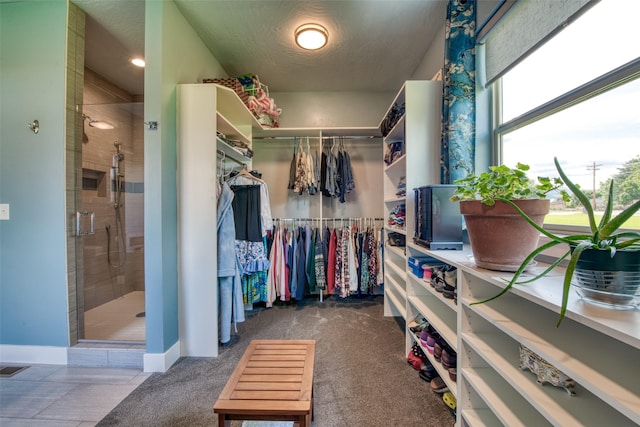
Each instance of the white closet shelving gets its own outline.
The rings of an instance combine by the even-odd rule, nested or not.
[[[384,217],[386,221],[385,233],[395,232],[404,235],[407,242],[412,239],[414,231],[414,198],[413,188],[439,182],[438,168],[431,166],[439,164],[439,148],[442,86],[440,81],[407,81],[399,91],[381,120],[380,127],[395,105],[404,108],[404,114],[397,121],[393,127],[383,139],[383,155],[390,143],[404,142],[404,153],[390,164],[385,164],[383,168]],[[412,274],[408,271],[407,258],[414,255],[409,246],[400,248],[386,244],[384,261],[385,275],[385,303],[384,312],[386,316],[399,316],[407,320],[415,316],[419,302],[415,297],[421,293],[414,290],[414,286],[409,278]],[[393,227],[388,224],[389,215],[394,209],[404,204],[405,208],[405,219],[403,228]],[[398,184],[404,177],[406,184],[406,196],[397,196]]]
[[[226,156],[238,163],[250,165],[252,161],[238,150],[218,138],[217,132],[223,133],[227,138],[244,142],[250,147],[254,130],[259,129],[260,125],[233,90],[214,84],[183,84],[177,86],[177,109],[178,243],[180,256],[178,270],[181,356],[214,357],[218,355],[217,248],[216,216],[217,206],[217,151],[224,152]]]
[[[640,314],[639,310],[623,311],[598,307],[584,302],[571,290],[567,316],[560,326],[556,327],[560,309],[563,274],[561,269],[530,284],[517,286],[500,298],[485,304],[471,304],[496,294],[504,287],[511,274],[476,268],[470,259],[470,251],[422,251],[458,268],[458,289],[459,303],[454,309],[458,316],[456,329],[458,352],[458,426],[505,425],[512,426],[551,425],[620,426],[640,424],[640,385],[637,362],[640,358]],[[538,384],[533,373],[519,368],[519,347],[521,343],[576,381],[575,396],[571,396],[562,388]],[[448,303],[436,304],[437,299],[429,297],[432,303],[428,310],[445,312],[442,306]],[[448,314],[441,319],[446,324]],[[541,264],[534,269],[546,268]]]

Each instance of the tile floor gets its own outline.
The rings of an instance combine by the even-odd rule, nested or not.
[[[134,291],[85,312],[84,318],[85,336],[85,340],[124,341],[134,341],[145,342],[145,318],[136,316],[145,311],[145,291]]]
[[[53,427],[94,426],[150,375],[139,369],[71,367],[55,365],[33,365],[9,378],[0,378],[0,426],[5,427]]]
[[[85,313],[85,327],[90,339],[115,341],[122,342],[115,346],[118,350],[109,349],[115,345],[97,342],[80,344],[70,352],[70,365],[97,365],[93,367],[50,365],[32,365],[10,377],[0,377],[0,427],[83,427],[94,426],[152,373],[143,373],[141,357],[144,352],[145,329],[144,318],[135,317],[137,313],[144,311],[144,292],[133,292]],[[105,358],[122,358],[130,353],[128,359],[111,361],[95,360],[98,356]],[[104,352],[94,351],[97,355],[81,353],[83,351],[106,349]],[[128,367],[103,367],[114,362]],[[122,344],[130,341],[129,345]]]

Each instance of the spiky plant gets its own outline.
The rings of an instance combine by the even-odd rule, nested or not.
[[[509,291],[514,284],[524,284],[529,283],[547,274],[568,257],[568,262],[565,272],[563,284],[563,294],[560,315],[557,325],[559,325],[565,317],[572,278],[581,254],[588,249],[608,250],[613,258],[619,249],[640,250],[640,233],[631,231],[623,232],[618,232],[619,228],[640,209],[640,199],[613,217],[613,179],[610,183],[607,202],[602,219],[597,223],[594,212],[589,199],[580,188],[567,177],[556,157],[554,162],[563,183],[577,198],[587,214],[589,220],[590,234],[558,235],[550,232],[539,226],[520,209],[517,205],[507,198],[499,197],[497,199],[509,204],[515,208],[527,221],[541,233],[549,238],[549,242],[542,245],[530,253],[525,259],[505,288],[498,294],[488,299],[473,303],[474,304],[484,303],[497,298]],[[542,272],[534,277],[525,281],[517,281],[529,264],[535,257],[548,249],[561,244],[569,245],[568,251]]]

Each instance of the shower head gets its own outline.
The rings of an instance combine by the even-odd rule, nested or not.
[[[83,119],[88,120],[89,122],[89,126],[98,129],[105,130],[110,129],[114,129],[114,125],[108,122],[104,121],[100,121],[91,119],[92,118],[86,115],[83,115]]]

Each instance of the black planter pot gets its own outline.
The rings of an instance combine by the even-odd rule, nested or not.
[[[633,309],[640,305],[640,250],[619,250],[612,258],[609,250],[588,249],[582,253],[576,265],[572,283],[575,287],[578,294],[587,302],[619,309]]]

